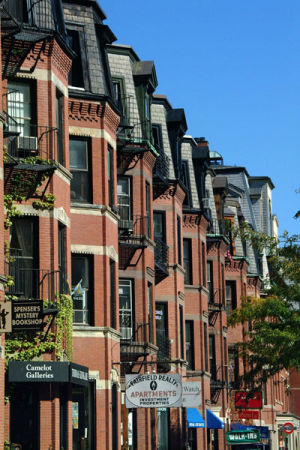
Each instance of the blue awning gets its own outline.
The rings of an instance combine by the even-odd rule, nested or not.
[[[208,409],[206,410],[207,420],[207,428],[214,429],[224,429],[224,424],[213,412]]]
[[[191,428],[205,428],[205,422],[199,411],[195,408],[187,408],[187,413],[188,427]]]

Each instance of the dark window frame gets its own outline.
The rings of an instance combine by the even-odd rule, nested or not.
[[[124,228],[128,229],[133,227],[133,208],[132,193],[132,189],[133,181],[131,176],[125,176],[121,175],[123,176],[118,176],[117,181],[117,200],[119,211],[120,217],[119,228]],[[125,180],[127,184],[128,190],[128,195],[120,195],[118,192],[118,183],[123,180]],[[125,211],[125,207],[128,208],[128,219],[124,219],[124,217],[122,217],[122,209],[123,207]],[[121,205],[119,203],[121,197],[127,197],[128,199],[128,203]]]
[[[192,207],[191,185],[190,180],[189,164],[188,160],[182,160],[182,180],[186,189],[186,194],[183,203],[183,207]]]
[[[119,300],[119,311],[120,331],[122,335],[122,329],[122,328],[126,328],[130,329],[131,327],[131,335],[132,336],[128,337],[121,335],[121,339],[126,340],[131,339],[129,340],[134,340],[135,336],[135,286],[134,279],[121,277],[120,279],[119,277],[118,289],[120,289],[120,287],[124,282],[128,282],[128,284],[123,284],[123,286],[129,286],[130,297],[131,305],[131,309],[126,308],[128,309],[121,308],[120,301],[121,300]],[[121,326],[123,322],[122,318],[121,317],[121,311],[130,311],[131,326],[123,327]],[[120,295],[119,293],[119,299],[120,299]],[[124,314],[125,318],[126,314]]]
[[[206,279],[206,247],[204,242],[202,240],[201,245],[201,253],[202,271],[202,284],[205,288],[207,286]]]
[[[126,87],[125,78],[120,76],[121,77],[112,76],[112,80],[113,98],[115,103],[119,110],[120,114],[120,122],[119,127],[125,124],[129,124],[130,120],[130,108],[129,97],[126,93]]]
[[[178,214],[177,217],[177,254],[177,261],[180,266],[182,266],[182,252],[181,227],[181,218]]]
[[[209,356],[208,345],[208,325],[205,321],[203,324],[203,333],[204,351],[204,366],[205,372],[208,372],[209,368],[209,359],[208,354]]]
[[[217,373],[216,356],[216,348],[215,335],[213,334],[209,334],[209,367],[211,376],[211,380],[216,381],[217,377]]]
[[[90,138],[70,135],[69,140],[69,148],[71,152],[71,142],[74,141],[81,142],[85,142],[86,146],[85,150],[86,152],[86,159],[87,169],[78,169],[71,167],[71,155],[70,158],[70,171],[73,176],[74,181],[75,179],[73,175],[77,173],[86,174],[85,181],[86,191],[86,198],[81,199],[77,197],[73,198],[71,196],[71,203],[89,203],[89,204],[93,202],[92,181],[92,167],[91,142]],[[72,191],[72,179],[71,181],[71,193]]]
[[[66,30],[68,37],[68,41],[70,45],[71,41],[70,33],[76,33],[78,37],[79,54],[78,55],[71,44],[70,46],[77,56],[73,59],[72,66],[69,73],[69,83],[70,83],[70,78],[72,77],[73,65],[76,66],[76,70],[78,70],[78,64],[80,64],[81,71],[82,75],[82,85],[78,86],[70,84],[68,88],[78,89],[82,90],[89,91],[91,86],[89,74],[89,68],[87,50],[87,41],[86,36],[85,29],[84,25],[80,25],[68,22],[66,22]]]
[[[183,361],[184,357],[184,353],[185,349],[184,342],[185,342],[184,335],[184,318],[183,309],[183,305],[180,304],[179,307],[179,322],[180,340],[180,357]]]
[[[86,312],[87,317],[81,321],[75,321],[75,314],[74,317],[74,324],[78,324],[88,326],[92,326],[94,319],[94,259],[93,255],[89,255],[77,253],[72,253],[71,258],[72,266],[73,268],[74,260],[75,259],[87,261],[80,264],[82,268],[86,263],[87,267],[87,279],[81,283],[81,288],[88,293],[83,295],[87,295],[86,308],[77,308],[73,307],[75,312],[76,310]],[[73,280],[73,270],[72,273],[72,292],[80,280]],[[73,293],[73,302],[76,300]]]
[[[186,320],[185,323],[185,334],[186,338],[185,340],[186,346],[185,344],[186,350],[186,359],[188,363],[187,368],[187,370],[195,370],[195,359],[194,338],[194,321],[192,320]]]
[[[212,260],[208,260],[207,263],[207,288],[209,292],[209,300],[208,298],[209,304],[213,304],[214,302],[214,281],[213,266],[213,262]]]
[[[107,154],[108,162],[107,160],[108,178],[108,203],[110,207],[114,207],[114,151],[111,145],[109,144],[108,143],[107,150]]]
[[[161,124],[156,123],[152,123],[152,141],[154,146],[156,149],[160,154],[164,153],[163,139],[162,132],[162,128]],[[154,131],[155,129],[155,132],[153,132]]]
[[[237,304],[236,285],[236,281],[232,280],[226,280],[225,288],[226,296],[226,312],[228,316],[233,310],[237,308]],[[230,291],[230,298],[229,298],[228,294]]]
[[[192,285],[193,283],[192,262],[192,239],[188,238],[183,238],[183,266],[185,270],[184,281],[184,283],[188,285]]]

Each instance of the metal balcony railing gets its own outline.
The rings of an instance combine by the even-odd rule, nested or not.
[[[8,294],[13,295],[21,299],[42,299],[51,303],[55,302],[56,295],[62,292],[62,287],[64,284],[64,278],[60,271],[58,270],[53,271],[49,269],[38,269],[34,267],[34,260],[32,257],[22,256],[22,251],[19,249],[10,249],[9,255],[6,256],[5,261],[5,275],[12,277],[13,283],[12,285],[8,287]]]
[[[149,323],[140,323],[134,324],[132,317],[132,311],[128,310],[121,310],[119,317],[120,321],[120,325],[121,339],[127,341],[139,342],[144,343],[149,342]]]
[[[154,167],[154,175],[156,175],[165,179],[168,179],[169,177],[169,157],[163,153],[161,152],[159,156],[157,158]]]
[[[119,222],[119,241],[123,242],[132,243],[137,243],[143,241],[146,237],[150,237],[150,217],[148,216],[134,215],[132,220],[125,220],[121,218]]]
[[[225,222],[222,220],[215,219],[211,218],[209,224],[208,229],[208,233],[211,234],[221,234],[225,236],[226,236],[226,231]]]
[[[169,258],[169,248],[166,244],[166,243],[158,239],[155,239],[155,245],[154,256],[155,264],[165,271],[166,272],[168,272]]]
[[[1,6],[2,8],[2,28],[4,32],[13,28],[18,24],[23,27],[22,29],[30,27],[39,31],[51,32],[55,31],[64,36],[66,35],[65,27],[64,23],[62,5],[60,0],[2,0]]]
[[[54,127],[40,126],[30,123],[17,123],[13,118],[9,118],[8,122],[4,131],[4,136],[7,136],[5,140],[8,154],[16,158],[25,158],[31,156],[38,156],[44,159],[52,161],[58,160],[57,147],[58,130]]]

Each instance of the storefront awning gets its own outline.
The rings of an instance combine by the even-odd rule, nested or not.
[[[224,429],[224,425],[223,421],[218,418],[213,412],[208,409],[206,410],[207,420],[207,428],[212,429]]]
[[[188,427],[191,428],[205,428],[205,422],[199,411],[195,408],[187,408],[187,413]]]

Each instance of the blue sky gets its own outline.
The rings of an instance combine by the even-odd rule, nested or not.
[[[296,0],[190,0],[184,2],[177,0],[152,0],[148,2],[139,0],[98,0],[107,17],[106,23],[118,38],[118,43],[131,45],[142,60],[154,60],[159,83],[156,93],[165,94],[174,108],[185,108],[189,133],[195,137],[205,136],[210,144],[210,149],[221,153],[225,164],[245,166],[251,176],[269,176],[275,185],[273,193],[273,212],[278,215],[281,233],[286,229],[293,233],[300,233],[300,220],[296,221],[293,216],[300,207],[300,194],[294,193],[300,186],[300,112],[300,1]]]

